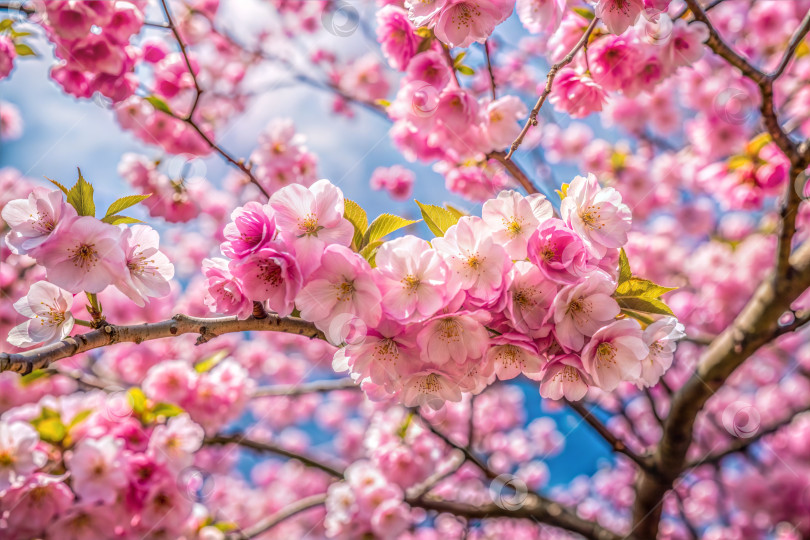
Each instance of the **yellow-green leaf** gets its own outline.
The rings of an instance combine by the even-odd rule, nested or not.
[[[141,388],[134,387],[127,390],[127,396],[133,412],[140,416],[146,411],[147,399]]]
[[[631,279],[632,275],[628,259],[626,253],[621,247],[619,257],[619,283],[620,285],[627,280]]]
[[[67,428],[70,429],[81,423],[91,415],[93,411],[89,409],[86,409],[76,414],[73,418],[68,424]]]
[[[67,187],[56,181],[47,177],[45,177],[45,178],[57,187],[66,195],[68,195],[69,191]]]
[[[575,7],[577,8],[573,8],[573,11],[588,20],[593,20],[594,16],[595,16],[594,13],[589,10],[585,8],[579,7]]]
[[[170,115],[174,115],[166,102],[160,98],[156,96],[150,96],[144,99],[151,104],[155,109]]]
[[[459,218],[447,209],[433,205],[423,204],[416,200],[416,204],[420,207],[423,219],[428,227],[435,236],[440,237],[444,236],[445,231],[457,223]]]
[[[383,243],[383,241],[377,240],[364,247],[360,252],[361,256],[363,256],[369,263],[372,267],[376,266],[375,260],[376,256],[376,252]]]
[[[362,246],[362,239],[368,227],[368,220],[366,212],[360,205],[353,201],[345,198],[344,203],[344,217],[353,224],[354,230],[353,243],[356,249],[360,249]]]
[[[654,319],[641,313],[634,311],[626,309],[622,309],[621,313],[628,317],[632,318],[638,321],[641,325],[642,329],[646,329],[646,327],[653,323]]]
[[[228,350],[221,350],[214,353],[206,358],[195,364],[194,369],[199,373],[204,373],[209,371],[212,369],[228,356]]]
[[[79,176],[77,182],[69,191],[67,195],[67,202],[72,205],[80,216],[95,216],[95,206],[93,198],[94,191],[92,185],[84,179],[79,168]]]
[[[143,223],[142,221],[136,218],[120,215],[114,215],[106,216],[100,220],[103,222],[114,225],[125,224]]]
[[[466,217],[464,216],[470,215],[465,212],[451,205],[447,204],[446,203],[446,208],[457,218]]]
[[[176,416],[183,413],[185,411],[180,407],[170,403],[163,402],[159,402],[152,408],[150,412],[155,416],[161,416],[165,418]]]
[[[15,46],[15,51],[18,56],[37,56],[36,52],[32,48],[26,44],[22,43],[16,43]]]
[[[43,407],[39,416],[31,421],[32,426],[37,430],[41,439],[52,444],[60,444],[64,439],[67,434],[67,428],[63,423],[58,412],[47,407]]]
[[[456,67],[456,70],[463,75],[465,75],[470,76],[475,75],[475,71],[471,67],[464,65],[460,65]]]
[[[466,51],[462,51],[457,55],[453,61],[453,67],[456,68],[460,67],[466,55]]]
[[[150,197],[152,194],[147,194],[143,195],[132,195],[123,197],[116,200],[110,205],[105,214],[105,217],[117,214],[123,210],[137,204]]]
[[[27,386],[39,379],[49,376],[50,372],[46,370],[41,369],[37,369],[28,374],[21,377],[20,382],[21,386]]]
[[[624,281],[621,281],[617,287],[614,297],[635,297],[651,299],[656,299],[666,293],[676,289],[672,287],[665,287],[648,280],[632,277]]]
[[[391,214],[382,214],[375,219],[369,226],[362,239],[362,245],[363,247],[382,238],[395,231],[418,222],[418,220],[410,220]]]
[[[5,19],[1,21],[0,22],[0,32],[4,31],[12,27],[14,21],[11,19]]]
[[[653,298],[631,297],[619,297],[615,299],[619,303],[620,308],[637,312],[664,315],[673,315],[673,313],[669,307],[661,300]]]

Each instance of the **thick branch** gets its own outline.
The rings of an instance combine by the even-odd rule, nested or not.
[[[637,496],[634,511],[634,529],[640,538],[656,538],[663,497],[684,469],[686,454],[691,443],[695,418],[706,402],[725,382],[728,377],[749,357],[761,347],[780,334],[779,320],[795,299],[810,286],[810,245],[805,245],[795,253],[789,279],[781,279],[772,273],[759,287],[733,323],[717,337],[705,351],[695,372],[673,398],[670,412],[665,421],[663,435],[653,457],[657,475],[643,471],[637,483]]]
[[[513,154],[522,143],[530,128],[537,125],[537,117],[542,106],[551,92],[554,80],[559,70],[572,62],[575,56],[587,43],[592,33],[600,19],[595,17],[591,22],[580,39],[563,59],[553,65],[548,72],[546,85],[541,95],[532,110],[526,123],[518,136],[511,146],[505,157],[506,160],[510,160]]]
[[[268,314],[267,318],[259,319],[252,317],[240,320],[236,317],[205,318],[176,315],[171,319],[159,322],[134,325],[106,325],[94,331],[69,337],[59,342],[20,353],[0,353],[0,371],[14,371],[25,374],[37,369],[45,368],[53,362],[84,352],[122,342],[140,343],[144,341],[178,336],[185,334],[199,334],[197,342],[202,343],[222,334],[246,331],[269,331],[290,333],[303,335],[313,338],[325,339],[325,335],[310,322],[291,317],[282,318],[274,314]]]
[[[260,452],[267,452],[291,459],[297,460],[310,467],[316,468],[336,478],[343,478],[343,472],[336,467],[325,463],[315,458],[310,457],[303,454],[285,449],[273,443],[253,440],[248,438],[243,434],[234,434],[230,435],[219,434],[205,438],[205,444],[214,445],[234,444]]]

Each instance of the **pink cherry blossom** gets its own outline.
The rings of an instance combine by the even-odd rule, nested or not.
[[[415,178],[415,174],[410,170],[398,165],[395,165],[389,168],[379,167],[372,173],[370,181],[371,187],[376,190],[385,189],[394,200],[404,200],[410,197],[412,191]]]
[[[442,408],[446,402],[457,402],[461,400],[462,389],[456,381],[456,374],[444,368],[429,367],[410,375],[402,381],[402,390],[399,396],[404,406],[412,407],[425,405],[435,410]],[[450,369],[454,368],[451,364]]]
[[[591,336],[602,327],[619,314],[620,309],[616,301],[610,295],[615,291],[615,283],[601,272],[596,272],[580,283],[567,286],[560,290],[554,301],[552,310],[556,336],[562,346],[574,351],[579,351],[585,343],[585,336]]]
[[[587,74],[578,72],[572,68],[568,68],[561,71],[555,79],[552,93],[549,98],[549,102],[554,105],[556,110],[566,112],[573,118],[584,118],[592,113],[601,111],[606,99],[606,94],[603,88]]]
[[[652,323],[644,330],[642,338],[645,344],[649,349],[649,354],[642,362],[642,368],[639,383],[648,386],[654,386],[665,372],[670,368],[677,345],[677,341],[685,337],[684,326],[673,317],[665,317]]]
[[[591,379],[585,371],[580,358],[572,353],[556,357],[546,367],[540,386],[540,395],[548,399],[559,400],[564,398],[573,401],[581,400],[586,395]]]
[[[516,11],[521,22],[528,31],[534,34],[550,34],[556,30],[560,25],[566,4],[565,0],[517,0]]]
[[[511,271],[508,278],[508,284],[505,292],[506,296],[505,314],[511,324],[518,330],[536,337],[544,337],[548,332],[549,328],[546,324],[546,319],[552,303],[557,293],[558,285],[548,280],[544,274],[534,265],[525,261],[517,261]]]
[[[489,103],[483,113],[485,134],[494,149],[508,148],[518,136],[522,128],[521,123],[525,118],[528,112],[524,103],[517,96],[507,95]]]
[[[27,423],[15,421],[9,422],[0,419],[0,495],[12,487],[18,487],[24,483],[29,476],[45,465],[47,458],[46,454],[37,448],[39,441],[39,435],[35,429]]]
[[[650,349],[643,341],[641,328],[638,322],[633,319],[623,319],[614,322],[597,330],[582,351],[582,359],[585,369],[591,376],[596,385],[607,391],[613,391],[621,381],[633,381],[641,376],[641,362],[649,355]]]
[[[515,260],[524,260],[527,256],[527,246],[530,238],[539,225],[553,216],[553,209],[550,202],[542,194],[536,194],[525,197],[514,191],[501,191],[496,199],[491,199],[484,203],[482,210],[482,218],[491,232],[496,243],[504,247],[511,258]]]
[[[598,0],[595,10],[595,16],[601,19],[605,24],[610,32],[617,35],[624,33],[626,29],[634,23],[641,13],[644,6],[643,0]]]
[[[14,66],[14,61],[16,54],[14,44],[9,36],[4,35],[0,37],[0,80],[1,80],[9,76]]]
[[[489,233],[488,226],[481,218],[465,216],[446,231],[444,236],[433,240],[434,249],[443,256],[461,284],[461,289],[466,291],[472,300],[483,306],[496,300],[504,282],[504,277],[511,266],[509,256],[503,247],[497,243]]]
[[[505,0],[447,0],[436,17],[434,31],[439,40],[451,47],[469,47],[474,41],[483,42],[493,31],[496,25],[500,24],[512,13],[513,3]]]
[[[439,314],[425,322],[416,339],[424,359],[437,366],[441,366],[450,361],[460,364],[481,358],[489,345],[489,335],[484,325],[490,320],[490,315],[481,309],[477,311],[461,311],[450,314]]]
[[[234,278],[239,281],[244,295],[251,300],[260,301],[267,301],[270,308],[281,316],[287,316],[293,311],[295,298],[301,288],[303,281],[297,261],[292,255],[284,251],[284,246],[269,244],[243,259],[231,262],[229,268]]]
[[[34,251],[50,238],[57,225],[64,221],[69,221],[77,216],[75,209],[64,201],[62,192],[58,190],[50,191],[43,188],[35,188],[27,198],[9,201],[3,208],[0,217],[11,227],[11,231],[6,235],[6,241],[13,253],[24,254]]]
[[[202,445],[205,433],[201,427],[192,421],[187,413],[170,418],[165,425],[157,426],[152,433],[149,442],[149,450],[158,460],[167,462],[171,470],[178,471],[193,464],[193,455]]]
[[[74,449],[66,455],[65,460],[71,475],[74,490],[84,503],[100,502],[110,504],[116,499],[119,490],[126,486],[127,480],[126,472],[123,466],[122,441],[109,435],[98,439],[84,439],[78,442]]]
[[[226,314],[234,314],[241,318],[247,317],[253,310],[252,300],[247,295],[243,289],[241,283],[235,279],[230,270],[228,260],[220,258],[202,260],[202,271],[207,280],[206,294],[204,301],[211,311]]]
[[[408,11],[409,17],[416,26],[424,26],[433,23],[435,19],[448,0],[405,0],[404,4]]]
[[[273,240],[276,234],[274,212],[268,204],[261,204],[251,201],[231,213],[231,222],[225,226],[224,233],[226,241],[221,244],[221,250],[224,255],[232,259],[238,259],[246,256],[261,248],[268,242]]]
[[[447,301],[455,295],[458,290],[458,283],[452,279],[449,269],[442,258],[424,240],[409,235],[384,243],[377,252],[376,261],[375,277],[382,293],[384,312],[393,319],[404,322],[416,322],[429,318],[446,305]]]
[[[534,232],[529,240],[527,250],[529,260],[537,266],[547,278],[558,283],[571,284],[576,282],[593,271],[595,266],[581,238],[563,222],[555,218],[547,220]]]
[[[591,253],[598,257],[604,257],[607,249],[621,247],[627,240],[627,233],[631,226],[631,211],[622,201],[621,194],[613,188],[601,188],[595,176],[590,174],[586,177],[578,176],[571,181],[560,208],[561,217],[581,238]]]
[[[295,299],[295,303],[301,312],[301,317],[314,323],[318,328],[332,336],[342,329],[330,327],[331,324],[347,325],[353,317],[359,318],[366,326],[375,326],[381,317],[381,294],[371,275],[371,269],[367,262],[358,254],[340,245],[333,244],[326,247],[323,253],[320,266],[313,274]]]
[[[134,225],[129,228],[123,228],[121,239],[128,274],[124,275],[115,285],[138,306],[144,307],[146,298],[160,298],[168,295],[171,290],[170,281],[174,276],[174,267],[165,254],[159,250],[159,234],[153,229],[144,225]]]
[[[15,538],[35,538],[42,529],[42,524],[51,522],[61,515],[66,513],[73,504],[75,496],[65,482],[66,475],[54,476],[41,473],[36,473],[27,479],[23,485],[6,491],[2,498],[5,507],[15,509],[7,514],[6,533]]]
[[[128,272],[121,239],[122,233],[118,227],[106,224],[90,216],[83,216],[61,223],[48,241],[39,248],[37,258],[47,270],[48,281],[73,293],[83,292],[96,293],[100,292]]]
[[[61,340],[68,336],[74,325],[74,319],[71,310],[74,295],[46,281],[38,281],[32,285],[27,295],[14,303],[15,310],[22,315],[31,319],[13,328],[9,333],[8,340],[12,345],[19,347],[27,347],[40,343],[49,343]]]
[[[308,188],[298,185],[290,185],[274,193],[270,201],[270,205],[276,213],[276,223],[281,233],[294,250],[304,277],[310,275],[317,266],[325,247],[334,244],[347,247],[351,242],[354,230],[350,222],[344,218],[344,201],[342,191],[327,180],[320,180]]]
[[[541,356],[533,340],[526,335],[515,333],[505,333],[491,338],[490,347],[487,352],[485,361],[492,367],[494,373],[500,381],[512,379],[523,373],[540,373],[546,362]]]
[[[414,32],[406,13],[403,9],[389,5],[377,12],[377,38],[381,45],[382,51],[392,68],[399,70],[404,70],[416,52],[419,39]]]

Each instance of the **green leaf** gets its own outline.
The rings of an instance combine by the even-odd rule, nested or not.
[[[386,108],[390,106],[391,102],[387,100],[383,99],[378,99],[374,101],[376,104],[382,106],[380,107]]]
[[[155,416],[162,416],[166,418],[172,417],[183,413],[185,411],[180,407],[170,403],[163,402],[159,402],[152,408],[150,412]]]
[[[37,369],[28,374],[21,377],[20,382],[21,386],[27,386],[39,379],[49,376],[50,372],[46,370],[42,369]]]
[[[147,194],[143,195],[132,195],[123,197],[118,199],[111,204],[105,213],[105,217],[114,215],[125,209],[135,205],[150,197],[152,194]]]
[[[653,298],[629,297],[619,297],[615,299],[619,303],[620,308],[638,312],[665,315],[673,315],[673,313],[669,307],[661,300]]]
[[[621,313],[627,316],[636,320],[641,323],[642,329],[646,329],[646,327],[654,322],[654,319],[643,314],[638,312],[626,309],[622,309]]]
[[[463,75],[471,76],[475,74],[475,72],[471,67],[464,65],[460,65],[456,67],[457,71]]]
[[[61,443],[67,434],[67,428],[63,423],[58,412],[44,406],[39,416],[31,421],[32,426],[36,429],[39,434],[41,440],[57,445]]]
[[[151,104],[155,109],[165,113],[174,116],[171,110],[166,102],[160,98],[156,96],[149,96],[144,99]]]
[[[446,204],[445,207],[454,215],[458,218],[465,217],[465,216],[470,215],[463,211],[452,206],[453,205]]]
[[[5,19],[1,21],[0,22],[0,32],[4,31],[12,27],[14,21],[11,19]]]
[[[391,214],[382,214],[375,219],[369,226],[362,239],[361,246],[365,246],[380,239],[397,230],[418,222],[418,220],[410,220]]]
[[[115,214],[117,215],[106,216],[101,219],[102,222],[114,225],[125,224],[143,223],[142,221],[136,218],[129,217]]]
[[[15,46],[15,51],[18,56],[37,56],[36,52],[32,48],[26,44],[22,43],[16,43]]]
[[[197,363],[194,367],[195,371],[199,373],[204,373],[209,371],[213,368],[228,356],[228,350],[220,350],[211,355]]]
[[[464,59],[466,55],[466,51],[462,51],[456,57],[453,61],[453,66],[454,68],[458,68],[462,65],[463,59]]]
[[[84,179],[79,168],[79,176],[77,182],[69,191],[67,197],[67,202],[72,205],[80,216],[95,216],[95,205],[93,199],[93,195],[94,191],[92,185]]]
[[[676,289],[672,287],[665,287],[648,280],[633,277],[619,283],[613,297],[636,297],[648,299],[657,299],[664,294]]]
[[[219,530],[224,533],[228,533],[236,530],[239,528],[237,524],[233,522],[217,522],[213,524],[213,527]]]
[[[93,411],[89,409],[86,409],[76,414],[72,420],[68,424],[67,428],[70,429],[81,423],[91,415]]]
[[[450,211],[439,206],[423,204],[416,200],[417,205],[419,206],[424,220],[428,227],[435,236],[442,237],[448,228],[457,223],[459,218]]]
[[[413,412],[409,412],[407,416],[397,431],[398,436],[402,439],[404,439],[411,424],[414,416]]]
[[[354,227],[353,243],[356,249],[360,249],[361,247],[362,239],[368,227],[368,221],[366,212],[360,205],[353,201],[348,199],[344,199],[344,217],[351,222]]]
[[[375,265],[376,252],[383,243],[382,241],[378,240],[371,243],[363,248],[360,253],[369,263],[373,267],[377,266]]]
[[[587,9],[585,8],[577,7],[572,10],[584,18],[588,20],[593,20],[595,16],[594,13]]]
[[[619,257],[619,283],[620,285],[627,280],[631,279],[632,275],[628,259],[626,253],[621,247]]]
[[[69,191],[67,187],[56,181],[47,177],[45,177],[45,178],[57,187],[66,195],[68,195]]]
[[[141,388],[134,387],[127,390],[127,396],[133,412],[140,416],[146,411],[147,399]]]

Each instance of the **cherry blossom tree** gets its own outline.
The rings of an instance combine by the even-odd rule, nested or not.
[[[810,535],[810,361],[810,242],[807,172],[810,155],[810,0],[258,0],[246,4],[213,0],[36,0],[0,4],[0,85],[14,85],[17,66],[40,56],[52,60],[49,78],[70,99],[91,100],[109,109],[116,124],[150,153],[126,152],[105,179],[74,175],[33,179],[10,167],[0,169],[0,291],[0,537],[14,539],[482,538],[799,539]],[[392,200],[384,213],[318,171],[323,161],[295,125],[296,107],[255,134],[252,151],[241,157],[222,143],[228,126],[240,126],[253,103],[287,85],[325,94],[332,108],[317,112],[338,153],[351,151],[352,139],[329,122],[341,118],[362,131],[365,115],[383,121],[402,161],[377,168],[363,181]],[[0,141],[25,140],[25,108],[0,100]],[[585,474],[560,482],[558,469],[595,453],[605,456]],[[256,24],[248,30],[229,24],[228,8],[246,11]],[[231,168],[223,179],[194,167],[215,159]],[[101,206],[100,185],[118,196]],[[433,199],[408,202],[416,189]],[[269,89],[262,80],[269,72],[279,77]],[[447,189],[422,190],[440,178]]]

